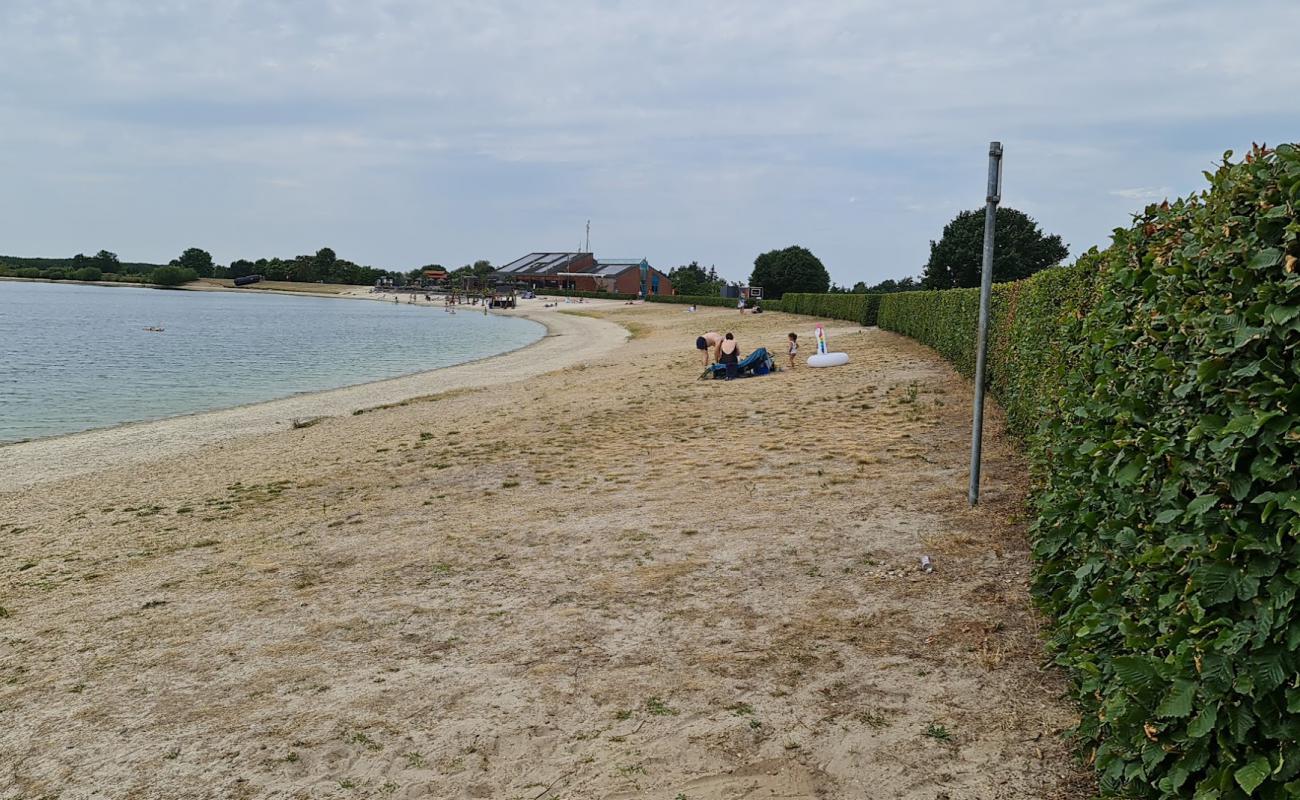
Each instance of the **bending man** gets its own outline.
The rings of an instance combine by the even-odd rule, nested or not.
[[[711,363],[711,355],[716,355],[715,351],[721,344],[723,340],[723,336],[719,333],[715,331],[709,331],[696,338],[696,349],[703,351],[703,366],[708,367]]]

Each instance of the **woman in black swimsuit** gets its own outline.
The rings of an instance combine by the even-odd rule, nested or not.
[[[732,380],[737,376],[738,354],[738,344],[733,337],[732,333],[728,332],[718,347],[718,361],[726,366],[726,380]]]

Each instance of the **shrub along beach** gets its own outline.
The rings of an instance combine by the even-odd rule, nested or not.
[[[1052,647],[1073,678],[1084,713],[1077,731],[1108,790],[1160,797],[1279,798],[1300,796],[1300,625],[1295,598],[1300,584],[1300,357],[1300,149],[1285,144],[1274,150],[1255,148],[1236,164],[1226,158],[1201,195],[1148,208],[1102,252],[1090,252],[1072,266],[995,287],[989,375],[1011,427],[1026,442],[1035,478],[1035,594],[1053,626]],[[888,295],[880,304],[880,325],[928,344],[970,375],[978,289]]]

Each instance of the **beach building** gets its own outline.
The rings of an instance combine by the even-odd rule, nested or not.
[[[649,265],[646,259],[597,259],[590,253],[570,252],[566,253],[541,252],[530,254],[504,265],[493,274],[498,280],[509,280],[537,291],[549,289],[655,295],[670,295],[674,293],[671,282],[667,275]]]

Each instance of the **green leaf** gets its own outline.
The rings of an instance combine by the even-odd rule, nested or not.
[[[1276,265],[1281,259],[1283,255],[1281,251],[1275,248],[1267,248],[1257,252],[1250,260],[1247,265],[1248,268],[1254,270],[1264,269]]]
[[[1228,602],[1235,597],[1239,580],[1239,571],[1229,565],[1219,564],[1210,564],[1199,568],[1192,574],[1192,582],[1194,586],[1204,592],[1203,604],[1207,602],[1213,604]]]
[[[1213,731],[1218,716],[1218,702],[1207,704],[1188,724],[1187,733],[1190,738],[1201,738]]]
[[[1264,691],[1271,691],[1281,685],[1286,679],[1286,673],[1281,654],[1275,651],[1273,652],[1257,653],[1250,658],[1252,673],[1257,687]]]
[[[1154,521],[1159,524],[1166,524],[1180,517],[1183,513],[1183,509],[1173,508],[1175,509],[1167,509],[1157,514]]]
[[[1181,680],[1174,683],[1169,692],[1156,709],[1156,716],[1163,718],[1182,718],[1191,714],[1192,705],[1196,692],[1196,684],[1191,681]]]
[[[1138,656],[1121,656],[1113,659],[1112,664],[1116,677],[1124,684],[1133,688],[1145,688],[1153,685],[1157,677],[1155,669],[1149,658]]]
[[[1273,772],[1267,756],[1260,755],[1251,760],[1247,765],[1242,767],[1234,772],[1234,778],[1238,784],[1249,796],[1268,778],[1268,776]]]
[[[1219,498],[1217,495],[1200,495],[1187,505],[1186,514],[1189,516],[1201,516],[1218,502]]]
[[[1116,475],[1116,481],[1127,486],[1136,483],[1138,476],[1142,473],[1143,465],[1139,462],[1130,462],[1121,469]]]

